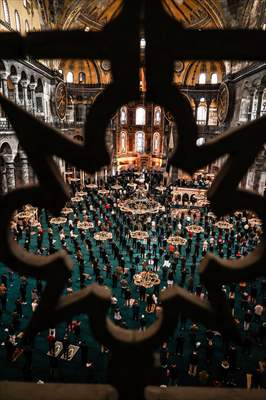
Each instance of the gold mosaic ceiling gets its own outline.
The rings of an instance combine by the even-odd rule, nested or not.
[[[116,16],[121,11],[122,0],[93,0],[89,1],[81,0],[65,0],[64,6],[58,16],[57,23],[66,29],[79,26],[84,28],[88,26],[92,29],[101,29],[108,21]],[[218,0],[163,0],[164,7],[167,11],[171,15],[178,20],[183,22],[185,26],[197,29],[216,27],[221,28],[224,26],[223,16],[219,5],[220,1]]]
[[[97,30],[102,29],[105,24],[118,15],[121,10],[123,0],[66,0],[61,19],[65,23],[59,25],[65,29],[81,28],[82,29],[90,28],[90,30]],[[223,28],[224,22],[219,4],[219,0],[163,0],[164,7],[168,13],[187,27],[196,29],[215,28]],[[180,84],[194,85],[197,81],[197,77],[201,69],[201,64],[197,63],[185,62],[182,67],[182,70],[175,74],[174,81]],[[74,82],[77,81],[78,72],[81,68],[72,59],[67,62],[63,62],[60,67],[65,72],[72,71],[74,75]],[[100,68],[96,68],[101,71],[100,82],[108,83],[111,77]],[[217,68],[218,76],[218,80],[222,81],[223,72],[221,68]],[[86,83],[96,83],[100,80],[92,78]],[[95,72],[95,66],[91,69]],[[96,73],[91,74],[96,77]],[[87,76],[91,76],[88,72]]]

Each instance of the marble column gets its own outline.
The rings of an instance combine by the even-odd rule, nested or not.
[[[19,78],[20,77],[12,75],[14,76],[10,76],[10,78],[14,86],[14,102],[17,104],[19,104],[19,100],[18,87]]]
[[[254,90],[250,92],[250,101],[248,113],[247,117],[247,121],[250,121],[251,119],[253,104]]]
[[[196,101],[194,98],[195,108],[195,120],[197,124],[197,118],[199,103],[199,101]]]
[[[256,119],[260,118],[261,108],[263,94],[264,88],[262,88],[258,90],[258,101],[256,113]]]
[[[4,194],[8,192],[7,181],[6,173],[6,169],[4,165],[2,168],[1,166],[1,190],[2,194]]]
[[[29,86],[30,91],[31,95],[31,104],[32,110],[31,110],[33,114],[35,114],[37,110],[36,101],[36,95],[35,90],[37,86],[37,84],[35,83],[30,83]]]
[[[16,185],[15,180],[15,168],[13,160],[11,157],[5,157],[6,172],[6,176],[7,184],[8,191],[14,190]]]
[[[210,102],[206,102],[207,108],[206,118],[206,122],[205,125],[208,126],[209,124],[209,110],[211,102],[210,104]]]
[[[27,94],[28,81],[26,80],[21,80],[20,82],[22,87],[23,99],[23,104],[25,108],[26,111],[28,108],[28,97],[27,99],[28,93]]]
[[[67,122],[72,123],[74,123],[75,119],[75,113],[74,104],[72,104],[67,106]]]
[[[5,71],[1,71],[0,74],[0,82],[1,80],[0,88],[1,92],[4,96],[8,97],[8,88],[7,83],[8,73]]]
[[[19,155],[21,163],[21,175],[22,181],[24,184],[28,184],[29,182],[29,166],[27,157],[25,153],[24,152],[20,152]]]

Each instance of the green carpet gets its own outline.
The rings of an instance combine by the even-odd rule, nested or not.
[[[80,351],[70,363],[60,359],[54,380],[65,382],[106,382],[106,369],[109,357],[108,353],[102,353],[99,345],[93,339],[86,315],[81,315],[76,317],[81,321],[81,338],[86,340],[89,347],[89,358],[93,364],[93,376],[88,375],[88,370],[81,366]],[[48,350],[47,341],[47,330],[37,335],[33,354],[32,373],[33,381],[43,380],[44,382],[51,381],[49,377],[49,362],[46,354]],[[249,358],[238,346],[238,364],[239,369],[232,374],[232,379],[238,387],[246,387],[246,372],[256,368],[258,361],[266,357],[266,348],[254,343],[252,347],[252,354]],[[220,336],[215,336],[215,349],[212,363],[208,367],[204,361],[206,350],[206,330],[204,326],[199,325],[200,329],[197,334],[197,341],[201,343],[199,350],[200,357],[199,370],[208,370],[214,379],[220,376],[219,364],[224,357],[224,345]],[[188,361],[192,348],[188,336],[192,322],[188,320],[184,331],[182,331],[186,339],[183,356],[176,359],[180,372],[179,384],[190,385],[198,384],[197,380],[187,374]],[[23,380],[22,368],[24,364],[24,355],[15,363],[5,362],[5,347],[0,345],[0,379]],[[19,295],[19,276],[14,273],[14,281],[11,285],[9,280],[7,311],[3,315],[0,333],[0,341],[3,342],[7,334],[5,330],[10,324],[12,311],[14,311],[14,301]],[[117,298],[122,317],[130,328],[139,329],[139,323],[132,320],[132,309],[125,306],[124,301],[121,296],[121,290],[118,282],[118,288],[112,289],[114,294]],[[35,286],[35,280],[29,278],[27,290],[27,304],[22,306],[24,316],[21,321],[20,330],[24,329],[28,322],[31,314],[31,291]],[[74,291],[80,289],[78,264],[74,254],[74,247],[69,237],[67,243],[69,249],[72,253],[71,258],[73,262],[72,285]],[[85,272],[93,277],[91,282],[95,281],[93,270],[88,259],[88,253],[80,240],[80,245],[84,258]],[[47,222],[43,211],[40,220],[45,231],[43,247],[48,248]],[[243,312],[240,308],[239,289],[236,290],[236,315],[238,319],[243,320]],[[169,365],[175,358],[174,352],[175,346],[175,338],[170,338],[168,346],[170,352]],[[141,313],[145,314],[148,326],[154,321],[156,315],[145,313],[146,304],[141,303]],[[87,236],[92,240],[94,254],[100,261],[99,249],[90,232],[86,231]],[[58,340],[63,339],[66,323],[56,326]],[[61,247],[57,226],[53,226],[56,250]],[[113,265],[117,267],[117,263],[111,255],[111,247],[106,242],[105,247],[108,251],[109,257]],[[31,239],[31,251],[35,252],[37,247],[36,238],[36,233]],[[139,298],[136,286],[130,283],[131,292],[134,298]],[[103,272],[104,282],[108,287],[112,287],[112,279],[105,279],[105,272]],[[180,282],[180,262],[179,262],[176,275],[176,283]],[[130,259],[124,250],[124,257],[126,261],[126,267],[130,267]],[[0,263],[0,273],[7,273],[7,267]],[[252,321],[251,331],[253,335],[258,325]],[[199,277],[196,269],[194,284],[199,284]],[[186,267],[190,272],[191,256]],[[74,344],[75,340],[73,333],[69,340]],[[185,249],[181,248],[181,255],[185,255]],[[24,245],[24,235],[19,244]],[[262,295],[258,295],[258,301],[262,301]],[[161,287],[166,285],[166,281],[162,281]],[[256,284],[260,286],[260,279],[257,279]],[[203,234],[201,234],[201,249],[202,245]],[[100,218],[100,209],[96,210]],[[104,265],[100,262],[101,270]],[[68,227],[64,230],[68,234]],[[74,232],[78,234],[77,227]],[[113,229],[113,239],[114,233],[115,223]],[[94,194],[95,200],[98,197]],[[153,292],[152,288],[149,292]]]

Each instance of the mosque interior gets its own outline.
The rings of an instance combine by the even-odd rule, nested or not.
[[[257,154],[241,176],[235,170],[239,193],[252,193],[261,208],[257,213],[244,201],[233,209],[230,205],[230,192],[217,188],[230,165],[230,159],[237,151],[225,152],[191,173],[172,162],[183,142],[180,132],[183,128],[166,106],[150,100],[149,70],[146,66],[148,41],[142,28],[138,40],[138,97],[118,107],[105,128],[105,144],[109,159],[98,168],[83,168],[87,158],[83,154],[75,165],[76,148],[92,149],[88,156],[92,165],[101,151],[96,134],[90,136],[88,120],[118,77],[110,60],[75,57],[69,58],[2,57],[0,48],[0,241],[0,392],[8,390],[1,382],[70,383],[112,384],[121,390],[121,397],[130,396],[126,385],[133,386],[138,380],[128,358],[123,361],[114,338],[108,342],[109,330],[123,341],[141,341],[153,329],[171,304],[171,294],[177,298],[176,307],[185,308],[187,295],[206,308],[206,315],[197,321],[196,313],[174,317],[176,325],[172,332],[158,342],[155,352],[158,357],[155,384],[162,390],[170,386],[266,389],[266,282],[263,263],[264,224],[266,187],[266,146],[257,146]],[[187,164],[197,165],[193,155],[224,137],[230,132],[243,132],[246,126],[254,127],[254,136],[245,139],[247,156],[238,157],[244,166],[255,144],[266,114],[266,62],[254,60],[215,60],[178,59],[173,62],[171,86],[190,111],[191,121],[188,127],[195,127],[197,134],[194,153],[183,155]],[[79,31],[99,35],[123,15],[125,5],[135,3],[129,0],[0,0],[0,44],[4,34],[18,34],[24,39],[38,33]],[[167,16],[186,30],[197,32],[222,30],[266,31],[266,0],[155,0],[151,8],[161,3]],[[52,161],[62,180],[43,168],[36,170],[38,162],[49,168],[45,133],[48,141],[56,133],[73,145],[73,157],[53,156]],[[54,281],[65,298],[56,308],[57,322],[48,313],[56,299],[41,269],[47,272],[49,262],[63,271],[64,281],[53,271]],[[32,191],[32,203],[19,200],[6,226],[8,202],[15,204],[14,196],[24,188],[41,187],[44,181],[43,202],[37,203]],[[229,264],[242,271],[253,255],[257,273],[252,276],[248,266],[236,283],[230,280],[216,288],[214,281]],[[129,354],[135,369],[143,370],[146,361],[139,348],[135,356],[131,346]],[[120,70],[129,68],[127,56],[131,50],[121,41],[119,51],[123,64]],[[36,121],[32,149],[24,145],[32,133],[27,125]],[[85,303],[80,304],[81,314],[75,299],[87,292],[89,313]],[[23,111],[25,126],[14,123],[18,108]],[[154,69],[158,71],[161,58],[169,56],[159,49]],[[95,118],[101,125],[107,113],[103,106]],[[218,310],[217,327],[208,322]],[[99,315],[106,312],[110,321],[105,325]],[[9,224],[10,238],[5,240],[5,228]],[[162,23],[158,30],[167,41]],[[52,208],[60,204],[64,204],[56,213]],[[120,373],[120,378],[111,373],[112,368]],[[94,289],[98,297],[93,304]],[[231,310],[226,314],[226,303]],[[99,326],[95,327],[98,313]]]

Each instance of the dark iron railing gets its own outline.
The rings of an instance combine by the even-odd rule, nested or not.
[[[54,155],[91,174],[110,162],[105,143],[105,131],[109,121],[119,107],[139,98],[139,33],[145,31],[146,44],[145,57],[147,87],[146,100],[161,105],[171,112],[178,126],[179,140],[171,160],[171,164],[191,174],[225,154],[230,155],[207,193],[212,209],[218,217],[240,209],[253,210],[263,222],[263,231],[266,232],[265,199],[255,194],[239,190],[238,184],[254,161],[266,139],[266,121],[265,117],[222,135],[213,142],[197,147],[196,142],[198,131],[189,102],[172,84],[173,65],[176,59],[225,60],[266,60],[265,32],[238,30],[185,30],[165,12],[159,0],[127,0],[124,4],[121,14],[100,32],[68,31],[35,32],[23,37],[16,33],[0,33],[1,59],[20,59],[28,56],[36,58],[68,58],[109,59],[112,65],[113,82],[96,99],[86,122],[84,145],[75,144],[57,131],[37,119],[5,98],[0,97],[0,103],[12,124],[19,140],[38,178],[39,185],[18,189],[0,198],[0,258],[15,271],[48,282],[41,301],[24,333],[24,342],[28,343],[40,331],[80,313],[88,313],[94,337],[111,350],[109,370],[109,381],[116,389],[120,398],[136,400],[144,398],[144,390],[147,385],[156,384],[157,369],[154,364],[153,351],[174,332],[180,313],[223,333],[233,340],[242,340],[222,294],[222,285],[233,282],[248,281],[265,274],[265,233],[261,245],[248,257],[234,262],[224,261],[211,254],[205,257],[200,266],[201,279],[208,291],[209,301],[202,301],[178,286],[165,290],[161,297],[163,312],[157,321],[144,332],[123,329],[114,325],[107,316],[110,300],[110,291],[94,284],[66,297],[61,296],[72,267],[69,257],[62,251],[47,257],[32,255],[21,249],[12,239],[9,232],[10,221],[15,210],[28,203],[44,208],[57,215],[68,199],[69,192],[53,159]],[[146,392],[147,399],[179,398],[228,398],[228,391],[212,391],[188,389],[164,390],[154,389]],[[49,385],[40,388],[25,385],[38,397],[42,393],[52,399],[58,398],[57,390],[52,391]],[[70,397],[67,384],[64,389],[59,385],[63,398],[82,399],[90,395],[75,389]],[[14,385],[14,389],[3,383],[0,388],[4,392],[2,398],[14,398],[14,391],[21,385]],[[248,392],[240,391],[229,391],[230,397],[245,399]],[[264,393],[253,391],[248,393],[249,399],[262,398]],[[101,392],[95,394],[95,398],[108,397],[103,386]]]

